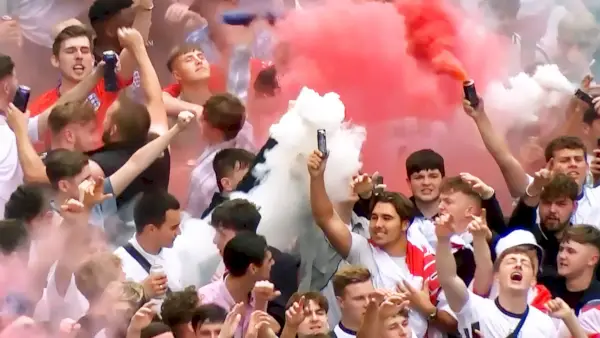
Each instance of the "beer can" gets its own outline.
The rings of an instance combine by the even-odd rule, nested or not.
[[[470,81],[465,81],[463,84],[464,96],[470,103],[470,104],[473,108],[477,108],[479,104],[479,97],[478,97],[474,82],[473,80],[468,80]]]
[[[103,54],[103,60],[107,65],[116,66],[117,62],[117,54],[113,51],[105,51]]]
[[[26,112],[30,96],[31,89],[28,87],[22,85],[18,87],[13,100],[13,104],[22,112]]]

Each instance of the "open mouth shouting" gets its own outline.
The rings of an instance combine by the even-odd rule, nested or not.
[[[522,273],[517,271],[512,273],[511,272],[510,278],[512,282],[521,282],[523,278]]]

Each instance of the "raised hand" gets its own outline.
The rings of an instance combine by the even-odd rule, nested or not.
[[[260,281],[255,283],[252,293],[255,303],[255,309],[266,309],[268,302],[272,301],[277,297],[281,295],[281,292],[275,290],[274,285],[268,281]]]
[[[139,31],[133,28],[121,27],[117,31],[119,41],[122,47],[125,48],[131,49],[135,48],[144,47],[145,45],[144,39]]]
[[[108,199],[113,197],[113,194],[104,194],[104,178],[96,178],[92,180],[86,180],[81,183],[78,188],[80,196],[80,201],[85,207],[90,209],[96,205],[102,203]]]
[[[174,23],[178,23],[184,20],[184,19],[188,13],[189,9],[189,6],[185,4],[179,3],[172,3],[168,8],[165,14],[165,19],[167,22]]]
[[[320,151],[316,150],[311,154],[309,155],[307,164],[309,173],[311,177],[319,177],[323,176],[325,170],[326,164],[326,159]]]
[[[232,338],[236,332],[241,321],[244,303],[237,303],[230,311],[227,315],[225,320],[223,324],[218,338]]]
[[[303,295],[298,301],[293,303],[286,311],[286,325],[296,328],[303,322],[306,316],[304,309],[305,305],[305,299]]]
[[[351,182],[351,187],[356,194],[364,198],[368,198],[372,194],[374,186],[372,178],[367,174],[359,174],[354,177]]]
[[[547,302],[545,306],[551,316],[559,319],[563,320],[569,316],[574,314],[573,310],[560,298],[557,297]]]
[[[140,332],[150,324],[156,312],[153,309],[154,305],[153,300],[145,304],[135,313],[131,319],[128,330],[130,332]]]
[[[439,238],[444,238],[448,239],[455,233],[454,226],[454,222],[452,216],[448,214],[442,214],[434,219],[435,228],[436,236]]]
[[[17,21],[8,17],[2,17],[0,20],[0,45],[15,45],[20,47],[22,44],[22,35],[21,30]]]
[[[552,169],[553,163],[553,159],[549,160],[546,165],[546,166],[535,173],[533,182],[528,186],[526,191],[528,195],[535,196],[539,195],[544,187],[549,184],[552,179],[553,175]]]
[[[74,320],[70,318],[65,318],[60,322],[59,326],[58,335],[59,338],[73,338],[77,336],[81,328],[81,325]]]
[[[264,311],[259,311],[257,310],[252,313],[248,324],[248,328],[246,332],[245,338],[258,338],[260,330],[271,329],[275,333],[279,332],[281,328],[275,319]]]
[[[431,302],[429,292],[429,287],[428,280],[424,280],[422,287],[418,289],[411,285],[409,281],[404,280],[397,285],[397,289],[402,296],[410,302],[410,307],[426,315],[435,310],[435,306]]]
[[[7,123],[12,130],[16,133],[22,133],[27,131],[28,127],[29,112],[23,112],[12,103],[9,103],[6,112]]]
[[[178,114],[177,122],[177,126],[182,129],[185,129],[195,117],[194,113],[193,113],[189,111],[183,111]]]
[[[463,109],[467,115],[474,119],[478,118],[485,113],[483,100],[480,96],[479,99],[479,104],[477,108],[473,108],[468,100],[464,99],[463,102]]]
[[[409,306],[410,302],[405,296],[401,295],[393,295],[384,299],[384,300],[379,306],[378,312],[380,318],[384,320],[393,316],[397,314],[405,308]]]
[[[487,224],[486,217],[486,209],[481,209],[481,216],[471,215],[472,220],[468,223],[467,230],[475,237],[483,237],[487,240],[491,239],[492,233]]]
[[[469,173],[460,173],[460,177],[465,183],[469,184],[474,191],[484,200],[490,199],[494,194],[494,189],[490,186],[485,183],[479,178]]]

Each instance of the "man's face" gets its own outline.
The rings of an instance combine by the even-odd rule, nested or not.
[[[178,82],[183,83],[192,83],[198,81],[205,80],[210,77],[210,66],[203,53],[199,50],[194,50],[178,57],[175,61],[173,69],[173,75]]]
[[[369,226],[371,240],[378,246],[382,247],[394,243],[399,240],[404,236],[409,223],[402,220],[391,203],[385,202],[378,202],[374,207],[371,216]]]
[[[223,323],[206,323],[202,324],[199,324],[195,332],[195,334],[196,338],[215,338],[219,337]]]
[[[154,233],[155,238],[159,241],[162,248],[171,248],[177,236],[181,234],[180,228],[181,218],[181,210],[167,210],[165,217],[165,222],[161,225],[157,227],[155,226],[151,226]]]
[[[217,226],[215,230],[215,234],[213,240],[213,242],[217,247],[221,256],[223,255],[223,251],[226,245],[229,241],[235,237],[236,233],[234,230],[228,229],[221,226]]]
[[[454,221],[455,231],[460,234],[464,232],[472,218],[471,216],[480,214],[480,210],[474,198],[460,191],[450,190],[452,191],[444,192],[440,193],[439,212],[442,214],[447,214],[451,216]]]
[[[322,308],[314,301],[310,299],[305,306],[305,317],[304,321],[299,325],[297,333],[299,337],[318,334],[325,334],[329,332],[329,327],[328,323],[327,312]]]
[[[408,180],[413,196],[418,201],[427,202],[436,201],[439,197],[439,190],[442,180],[442,176],[438,168],[433,170],[423,170],[419,172],[411,174]]]
[[[97,125],[96,121],[90,121],[90,122],[79,124],[72,124],[66,127],[66,137],[72,138],[75,150],[78,150],[84,152],[91,151],[96,149],[98,145],[100,140],[96,131],[96,127]]]
[[[13,74],[1,80],[0,83],[2,86],[2,96],[5,96],[7,101],[12,102],[13,99],[16,93],[18,86],[18,81],[17,77],[16,70],[13,70]]]
[[[532,260],[526,253],[509,253],[503,257],[497,272],[496,274],[501,290],[505,290],[505,292],[526,292],[536,283],[534,267]]]
[[[52,65],[60,70],[62,77],[75,82],[79,82],[93,71],[94,58],[91,49],[91,42],[86,36],[70,38],[62,43],[58,56],[52,56]]]
[[[587,177],[588,168],[588,164],[586,161],[586,155],[582,149],[562,149],[554,152],[553,157],[552,170],[559,173],[563,173],[573,178],[578,184],[581,187],[584,183]]]
[[[541,223],[544,227],[546,229],[550,231],[559,231],[565,228],[569,224],[571,216],[575,209],[575,202],[565,196],[557,199],[549,201],[541,200],[539,206],[539,212]]]
[[[373,293],[375,290],[371,281],[370,280],[365,282],[351,284],[345,287],[342,296],[337,298],[339,304],[342,312],[342,317],[350,322],[360,323],[364,315],[369,299],[369,295]]]
[[[67,198],[78,200],[80,199],[79,185],[80,185],[85,181],[91,180],[92,176],[91,175],[91,171],[89,165],[83,167],[81,172],[73,177],[63,179],[58,182],[58,187],[61,192],[67,195]]]
[[[227,175],[221,179],[221,184],[223,188],[223,192],[231,192],[236,190],[238,184],[244,177],[249,170],[249,164],[241,164],[240,162],[236,162],[235,167],[230,171],[229,171]]]
[[[412,337],[412,331],[409,325],[408,317],[399,314],[385,320],[383,326],[382,338],[408,338]]]
[[[263,261],[261,266],[257,266],[256,269],[257,268],[255,275],[255,280],[258,281],[269,280],[270,278],[271,269],[274,263],[274,260],[272,254],[269,249],[267,250]]]
[[[557,269],[560,276],[568,278],[573,278],[579,276],[586,269],[592,268],[598,263],[599,253],[593,246],[579,243],[571,240],[560,244],[559,252],[557,258]]]

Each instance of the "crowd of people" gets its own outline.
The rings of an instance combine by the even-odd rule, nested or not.
[[[447,173],[444,156],[433,149],[416,150],[406,157],[405,168],[410,198],[386,186],[377,173],[354,172],[343,191],[332,192],[326,172],[330,153],[314,128],[314,151],[297,155],[303,166],[289,178],[304,182],[286,191],[307,202],[307,219],[300,220],[307,233],[289,240],[290,246],[275,245],[261,230],[269,219],[249,197],[269,172],[257,174],[278,142],[267,134],[261,110],[277,106],[255,103],[277,97],[287,67],[285,55],[270,31],[273,21],[259,18],[246,25],[229,25],[220,20],[222,12],[244,5],[232,0],[175,1],[161,5],[160,17],[181,26],[186,35],[170,47],[165,67],[157,63],[152,47],[166,42],[150,39],[152,19],[158,15],[154,0],[35,1],[11,0],[0,4],[0,186],[0,338],[32,337],[323,338],[459,337],[463,338],[552,337],[600,337],[600,120],[600,88],[592,79],[599,74],[594,57],[600,55],[600,7],[592,1],[489,0],[475,6],[495,18],[488,29],[511,40],[515,51],[510,68],[527,71],[541,64],[553,64],[586,95],[565,95],[552,117],[527,126],[527,140],[501,131],[492,124],[483,100],[465,100],[457,109],[475,124],[483,144],[503,175],[510,196],[497,196],[495,188],[470,172]],[[36,74],[46,74],[51,66],[61,75],[58,83],[48,87]],[[275,6],[279,12],[300,10],[302,1],[282,2]],[[15,106],[14,97],[32,94],[27,108]],[[452,4],[472,11],[473,3],[453,0]],[[24,64],[38,52],[51,58]],[[275,224],[279,232],[285,235],[288,224]],[[105,56],[118,54],[116,68]],[[501,207],[508,198],[514,202],[510,209]],[[211,250],[189,249],[209,245]],[[169,80],[158,74],[169,71]]]

